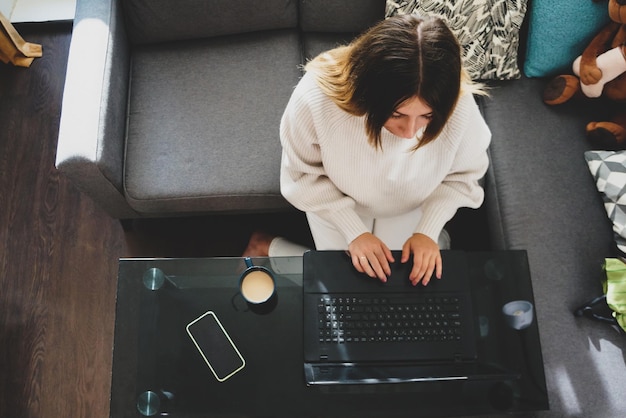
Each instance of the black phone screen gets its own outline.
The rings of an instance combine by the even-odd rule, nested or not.
[[[214,374],[218,381],[224,381],[243,368],[246,363],[214,312],[210,311],[190,323],[187,327],[187,331],[206,363]]]

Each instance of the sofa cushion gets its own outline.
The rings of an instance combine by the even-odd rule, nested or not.
[[[332,49],[341,45],[347,44],[359,34],[355,33],[336,33],[315,32],[311,33],[304,33],[302,36],[303,51],[305,59],[308,60],[313,58],[322,52]]]
[[[437,16],[444,20],[457,37],[463,48],[464,54],[464,65],[473,79],[497,79],[502,80],[519,78],[520,72],[518,65],[519,34],[526,11],[527,4],[525,0],[461,0],[457,1],[441,0],[409,0],[404,2],[388,2],[387,15],[415,13],[425,15]]]
[[[626,151],[586,151],[585,157],[591,173],[596,183],[597,188],[603,199],[606,212],[613,226],[613,230],[616,244],[621,256],[626,256]]]
[[[543,104],[540,97],[546,80],[522,78],[518,80],[494,84],[490,97],[481,103],[485,118],[492,132],[490,151],[491,163],[487,177],[485,206],[495,248],[526,249],[528,253],[551,410],[562,416],[614,416],[617,411],[623,411],[626,404],[622,396],[617,395],[626,382],[624,374],[623,339],[612,328],[572,315],[575,309],[589,299],[602,294],[601,280],[603,260],[615,254],[611,227],[583,155],[590,148],[584,134],[586,123],[593,118],[606,115],[611,105],[598,101],[550,107]]]
[[[200,38],[230,34],[237,34],[262,30],[292,28],[297,27],[297,0],[196,0],[124,0],[127,30],[132,41],[137,44]]]
[[[552,254],[555,258],[545,261],[545,265],[534,264],[541,273],[549,268],[549,264],[565,256],[565,250],[577,253],[585,248],[585,257],[597,256],[600,263],[610,249],[610,230],[602,233],[607,221],[601,202],[584,159],[584,152],[591,147],[585,137],[585,126],[587,122],[606,113],[608,104],[601,102],[582,104],[568,103],[559,107],[551,107],[542,103],[541,96],[545,80],[524,78],[513,82],[494,83],[489,97],[480,102],[487,123],[492,131],[491,164],[488,175],[489,196],[486,196],[492,229],[494,245],[499,248],[529,248],[531,257],[534,251],[543,254]],[[594,235],[589,237],[585,232],[589,228],[593,229]],[[573,224],[570,219],[586,219]],[[556,244],[564,241],[569,242],[567,246]]]
[[[595,35],[609,20],[606,2],[593,2],[589,0],[533,0],[529,13],[529,32],[527,44],[526,58],[524,64],[524,73],[529,77],[538,77],[551,76],[561,73],[572,73],[572,64],[575,58],[582,53],[584,49]]]
[[[378,0],[344,0],[340,1],[332,0],[300,0],[299,11],[301,29],[305,32],[346,32],[359,33],[385,17],[385,2]]]
[[[385,17],[385,2],[378,0],[344,0],[340,2],[332,0],[300,0],[300,26],[302,30],[302,42],[304,57],[307,61],[320,53],[338,46],[347,44],[369,27]]]
[[[138,211],[150,214],[165,212],[223,211],[247,208],[251,211],[289,207],[279,191],[281,147],[279,139],[279,122],[290,95],[300,76],[301,52],[296,31],[284,30],[140,47],[133,52],[125,169],[125,190],[130,205]],[[241,156],[234,160],[230,156]]]

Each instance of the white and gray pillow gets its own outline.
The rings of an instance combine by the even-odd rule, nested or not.
[[[527,0],[461,0],[457,1],[443,0],[387,0],[387,17],[399,14],[413,14],[435,16],[445,21],[458,39],[463,49],[465,67],[472,79],[477,80],[495,79],[499,80],[518,79],[521,75],[518,65],[519,32],[527,9]]]
[[[596,183],[597,188],[603,199],[606,212],[613,225],[613,230],[617,247],[622,254],[626,256],[626,151],[587,151],[584,155],[591,173]]]

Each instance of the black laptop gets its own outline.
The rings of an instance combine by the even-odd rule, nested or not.
[[[412,285],[408,278],[413,262],[400,263],[401,252],[393,251],[395,261],[391,266],[392,273],[385,284],[356,271],[345,251],[308,251],[303,260],[304,356],[305,379],[308,385],[390,383],[497,378],[516,378],[513,374],[494,366],[482,364],[477,357],[468,267],[465,251],[442,250],[443,274],[440,280],[433,277],[428,285]]]

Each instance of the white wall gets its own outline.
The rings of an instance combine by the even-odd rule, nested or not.
[[[0,0],[0,11],[5,17],[10,18],[11,15],[15,4],[17,0]]]
[[[39,22],[65,20],[72,20],[75,12],[76,0],[0,0],[0,10],[11,22]]]

